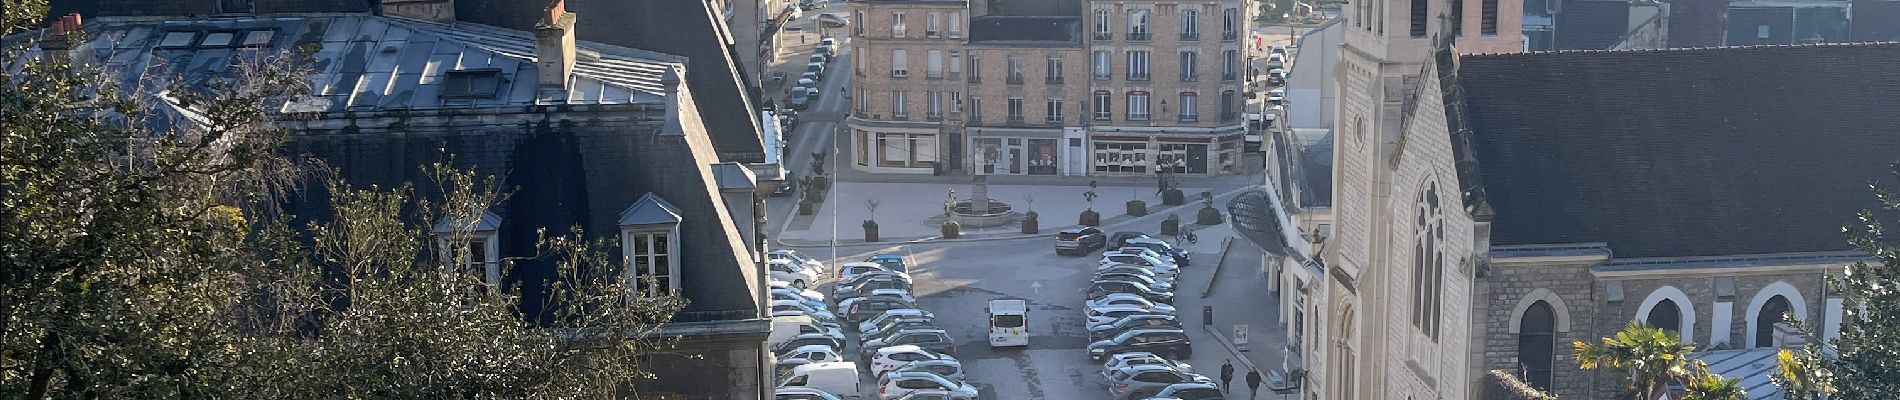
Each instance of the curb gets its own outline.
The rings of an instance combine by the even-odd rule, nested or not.
[[[1221,344],[1223,348],[1227,349],[1234,358],[1239,360],[1250,370],[1260,370],[1245,353],[1240,352],[1237,347],[1227,340],[1223,333],[1214,328],[1212,325],[1202,324],[1203,329],[1209,333],[1215,340]]]
[[[1220,257],[1217,262],[1200,297],[1207,298],[1218,281],[1218,275],[1224,266],[1227,254],[1231,251],[1232,236],[1228,236],[1223,238]]]
[[[876,242],[850,241],[840,240],[835,243],[839,246],[866,245],[896,245],[938,242],[948,243],[1011,240],[1043,237],[1047,234],[1023,234],[1017,233],[983,237],[969,237],[953,239],[944,239],[940,236],[934,236],[899,238]],[[1138,223],[1157,223],[1167,215],[1185,208],[1196,206],[1193,201],[1116,223],[1097,227],[1105,231],[1119,230]],[[834,244],[830,241],[812,241],[802,244],[788,242],[775,236],[771,241],[775,245],[788,248],[813,247],[828,247]],[[1231,196],[1249,190],[1259,188],[1261,185],[1248,185],[1225,192],[1216,194],[1216,198]],[[796,216],[795,204],[778,231],[782,234]],[[1082,226],[1078,224],[1049,228],[1057,231]],[[1222,260],[1224,261],[1227,241],[1223,241]]]

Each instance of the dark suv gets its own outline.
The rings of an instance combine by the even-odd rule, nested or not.
[[[1094,342],[1087,347],[1090,358],[1096,363],[1113,354],[1141,351],[1153,353],[1172,360],[1183,360],[1192,356],[1191,342],[1183,330],[1168,328],[1151,329],[1131,330],[1113,338]]]
[[[1055,250],[1058,255],[1067,255],[1071,254],[1082,255],[1105,246],[1106,242],[1106,236],[1100,229],[1092,227],[1085,227],[1062,230],[1055,235]]]
[[[1162,328],[1182,329],[1182,325],[1175,315],[1159,314],[1138,314],[1136,315],[1129,315],[1107,324],[1089,327],[1090,341],[1097,341],[1111,338],[1131,330]]]

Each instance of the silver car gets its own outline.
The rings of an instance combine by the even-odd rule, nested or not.
[[[953,380],[933,373],[917,371],[909,372],[894,372],[886,375],[885,383],[878,390],[879,400],[894,400],[912,393],[928,393],[945,394],[948,399],[965,400],[975,400],[979,395],[978,390],[973,386],[966,383]]]
[[[1115,400],[1128,400],[1141,399],[1152,396],[1168,386],[1180,383],[1200,382],[1212,384],[1213,380],[1201,375],[1181,371],[1170,366],[1147,364],[1115,371],[1111,375],[1109,390]]]

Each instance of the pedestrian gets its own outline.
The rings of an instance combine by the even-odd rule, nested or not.
[[[1250,389],[1250,394],[1249,398],[1251,399],[1257,396],[1257,391],[1260,386],[1262,381],[1261,376],[1258,370],[1250,368],[1250,371],[1245,378]]]
[[[1231,359],[1227,359],[1221,367],[1220,372],[1221,386],[1223,393],[1229,392],[1231,387],[1230,383],[1233,378],[1235,371]]]

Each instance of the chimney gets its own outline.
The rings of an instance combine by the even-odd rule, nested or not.
[[[39,45],[42,51],[49,54],[65,52],[71,49],[75,35],[81,32],[83,28],[81,15],[76,12],[62,16],[53,22],[46,36],[42,40]]]
[[[554,0],[546,9],[542,18],[535,28],[537,66],[540,88],[566,89],[571,77],[576,56],[574,31],[576,15],[565,10],[564,0]]]
[[[447,23],[455,21],[454,6],[454,0],[381,0],[382,15],[403,17],[438,22]]]
[[[680,94],[680,87],[683,83],[681,78],[674,66],[668,66],[663,73],[660,81],[666,100],[664,118],[661,135],[678,137],[685,135],[685,127],[680,115],[683,100]]]

